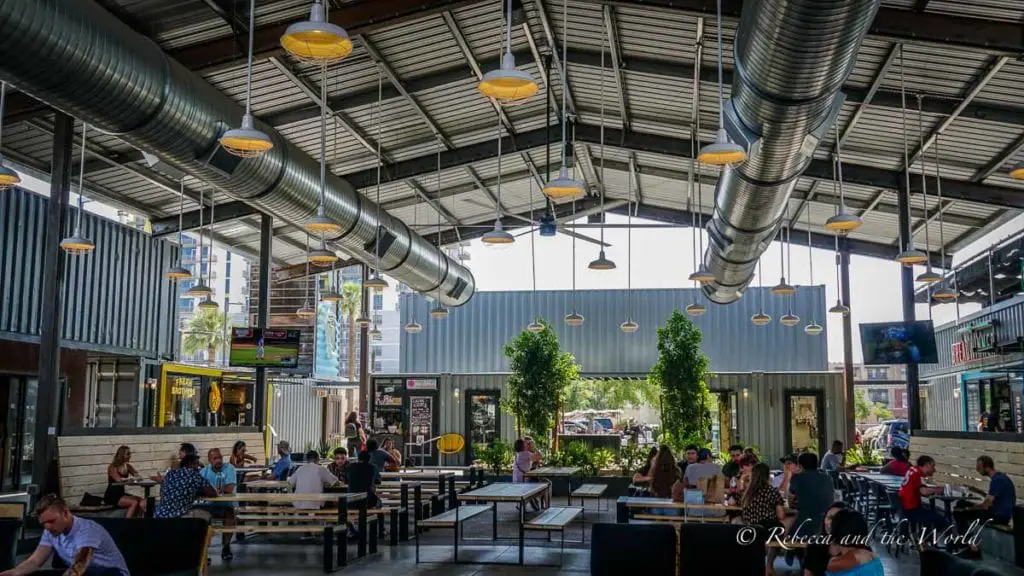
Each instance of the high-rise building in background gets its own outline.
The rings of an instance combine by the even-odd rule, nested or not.
[[[181,338],[185,338],[192,330],[194,317],[198,309],[199,299],[188,295],[187,291],[198,282],[200,273],[205,283],[213,289],[212,299],[219,304],[219,315],[226,315],[227,328],[247,325],[247,313],[249,306],[249,264],[248,260],[230,251],[215,246],[211,256],[210,245],[204,245],[200,254],[198,239],[186,234],[182,240],[181,257],[182,265],[192,271],[193,275],[192,279],[178,283],[178,298],[179,332]],[[207,355],[204,351],[187,354],[182,349],[180,359],[184,361],[207,362]],[[216,347],[216,362],[226,364],[224,345]]]

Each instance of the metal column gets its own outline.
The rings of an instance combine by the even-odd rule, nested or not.
[[[360,398],[358,403],[359,411],[368,414],[369,410],[369,398],[370,394],[369,377],[370,349],[369,330],[368,326],[361,326],[359,332],[359,382]],[[369,277],[369,266],[361,265],[362,314],[364,318],[370,319],[370,291],[363,288]]]
[[[65,265],[66,256],[59,246],[66,228],[69,195],[72,173],[72,148],[74,137],[74,118],[56,111],[54,122],[50,191],[45,242],[43,249],[43,263],[38,380],[32,473],[33,483],[44,493],[56,491],[56,473],[50,474],[50,466],[56,463],[56,435],[60,424],[57,420],[60,383],[60,350],[62,326]],[[89,259],[89,254],[80,258]]]
[[[919,388],[919,370],[917,364],[911,363],[907,366],[908,413],[911,430],[921,429],[921,422]],[[916,318],[914,295],[914,271],[912,266],[900,266],[901,282],[901,292],[903,308],[903,318],[905,322],[914,322]],[[909,202],[909,195],[903,186],[905,181],[901,180],[901,189],[898,195],[898,213],[900,234],[904,244],[899,249],[904,250],[909,246],[911,237],[911,216]]]
[[[845,409],[846,427],[847,433],[845,442],[848,447],[853,446],[855,439],[855,406],[856,394],[854,378],[852,331],[852,313],[843,317],[843,344],[845,391],[846,402]],[[838,255],[840,268],[840,297],[843,304],[852,310],[850,290],[850,252],[848,238],[840,238],[840,251]]]
[[[257,319],[257,328],[264,329],[269,326],[270,296],[270,277],[273,242],[273,220],[270,215],[264,214],[261,216],[260,235],[260,243],[258,288]],[[256,371],[254,411],[254,424],[263,433],[267,420],[266,408],[267,398],[267,388],[266,369],[260,366]]]

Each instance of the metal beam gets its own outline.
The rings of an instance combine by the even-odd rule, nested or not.
[[[976,172],[970,179],[973,182],[980,182],[986,179],[1002,167],[1005,163],[1011,159],[1022,150],[1024,150],[1024,134],[1023,134],[1002,150],[985,165]]]
[[[603,8],[603,16],[605,31],[608,37],[614,77],[618,93],[620,110],[620,116],[623,127],[627,130],[631,130],[629,111],[628,92],[622,66],[622,53],[618,36],[616,19],[612,7],[606,4]]]
[[[918,364],[910,363],[907,368],[908,410],[911,430],[919,429],[921,425],[921,415],[919,393],[919,379]],[[912,323],[916,318],[914,295],[914,270],[912,266],[900,266],[902,307],[903,311],[903,321]],[[911,217],[908,194],[902,193],[898,195],[899,201],[899,217],[898,217],[900,236],[906,244],[895,248],[901,251],[910,245],[910,221]]]
[[[273,249],[273,218],[265,213],[261,216],[260,231],[260,246],[258,266],[258,286],[256,328],[264,329],[269,327],[270,299],[270,276],[271,260]],[[254,393],[254,423],[262,433],[266,424],[266,413],[267,391],[266,368],[259,366],[256,370],[256,381]]]
[[[636,197],[636,201],[638,204],[644,202],[639,170],[637,168],[636,154],[632,151],[629,156],[628,167],[629,172],[633,174],[632,179],[635,187]]]
[[[502,212],[506,212],[506,209],[499,201],[497,197],[481,179],[472,166],[466,166],[465,171],[480,191],[484,193],[495,207]]]
[[[542,26],[543,35],[552,57],[555,68],[561,71],[563,64],[561,58],[561,52],[547,14],[542,0],[534,0],[534,5]],[[577,109],[572,93],[571,85],[567,78],[564,79],[565,88],[566,106],[569,112],[574,115],[578,114]],[[549,91],[553,94],[550,90],[550,78],[547,78]],[[573,60],[572,56],[566,56],[571,61]],[[540,62],[536,64],[542,69]]]
[[[852,331],[852,314],[843,314],[842,323],[844,370],[845,413],[846,425],[846,446],[854,446],[856,433],[855,422],[855,391]],[[848,309],[852,309],[851,298],[850,273],[850,242],[848,237],[844,237],[840,239],[838,255],[840,270],[840,298],[842,302]]]
[[[261,214],[258,210],[244,202],[236,201],[228,201],[216,206],[216,222],[221,223],[254,215]],[[157,238],[175,234],[179,231],[179,215],[171,215],[151,221],[152,236]],[[207,225],[211,224],[211,214],[209,210],[204,210],[202,214],[202,220],[200,220],[200,210],[185,212],[180,217],[182,223],[181,227],[182,231],[192,230]]]
[[[201,0],[204,4],[220,18],[232,28],[237,42],[240,48],[247,51],[247,41],[242,41],[243,35],[248,35],[248,24],[246,19],[240,18],[234,8],[234,4],[228,0]]]
[[[911,233],[912,237],[915,237],[918,233],[937,219],[938,219],[939,215],[943,213],[954,205],[956,201],[944,201],[941,205],[934,210],[925,218],[920,221],[912,228]],[[898,239],[897,241],[893,244],[898,244]]]
[[[406,184],[424,201],[428,203],[431,207],[442,215],[451,225],[456,226],[461,224],[460,220],[440,204],[439,199],[433,199],[427,190],[413,178],[405,179]]]
[[[856,110],[847,123],[842,132],[839,138],[840,146],[852,131],[863,115],[871,101],[882,85],[889,68],[895,60],[895,56],[899,53],[900,48],[900,44],[894,44],[891,48],[885,60],[876,72],[871,84],[861,100]]]

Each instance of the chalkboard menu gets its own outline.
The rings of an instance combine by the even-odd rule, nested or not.
[[[414,441],[419,442],[418,436],[423,436],[424,439],[430,439],[432,435],[433,407],[433,398],[425,396],[410,396],[410,412],[409,417],[410,433]]]

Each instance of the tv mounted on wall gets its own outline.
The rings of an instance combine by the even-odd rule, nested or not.
[[[300,331],[295,330],[245,328],[233,328],[230,351],[229,365],[233,367],[248,367],[297,368],[300,344]]]
[[[869,323],[860,325],[862,349],[865,365],[938,363],[937,352],[933,323],[929,321],[909,322]]]

